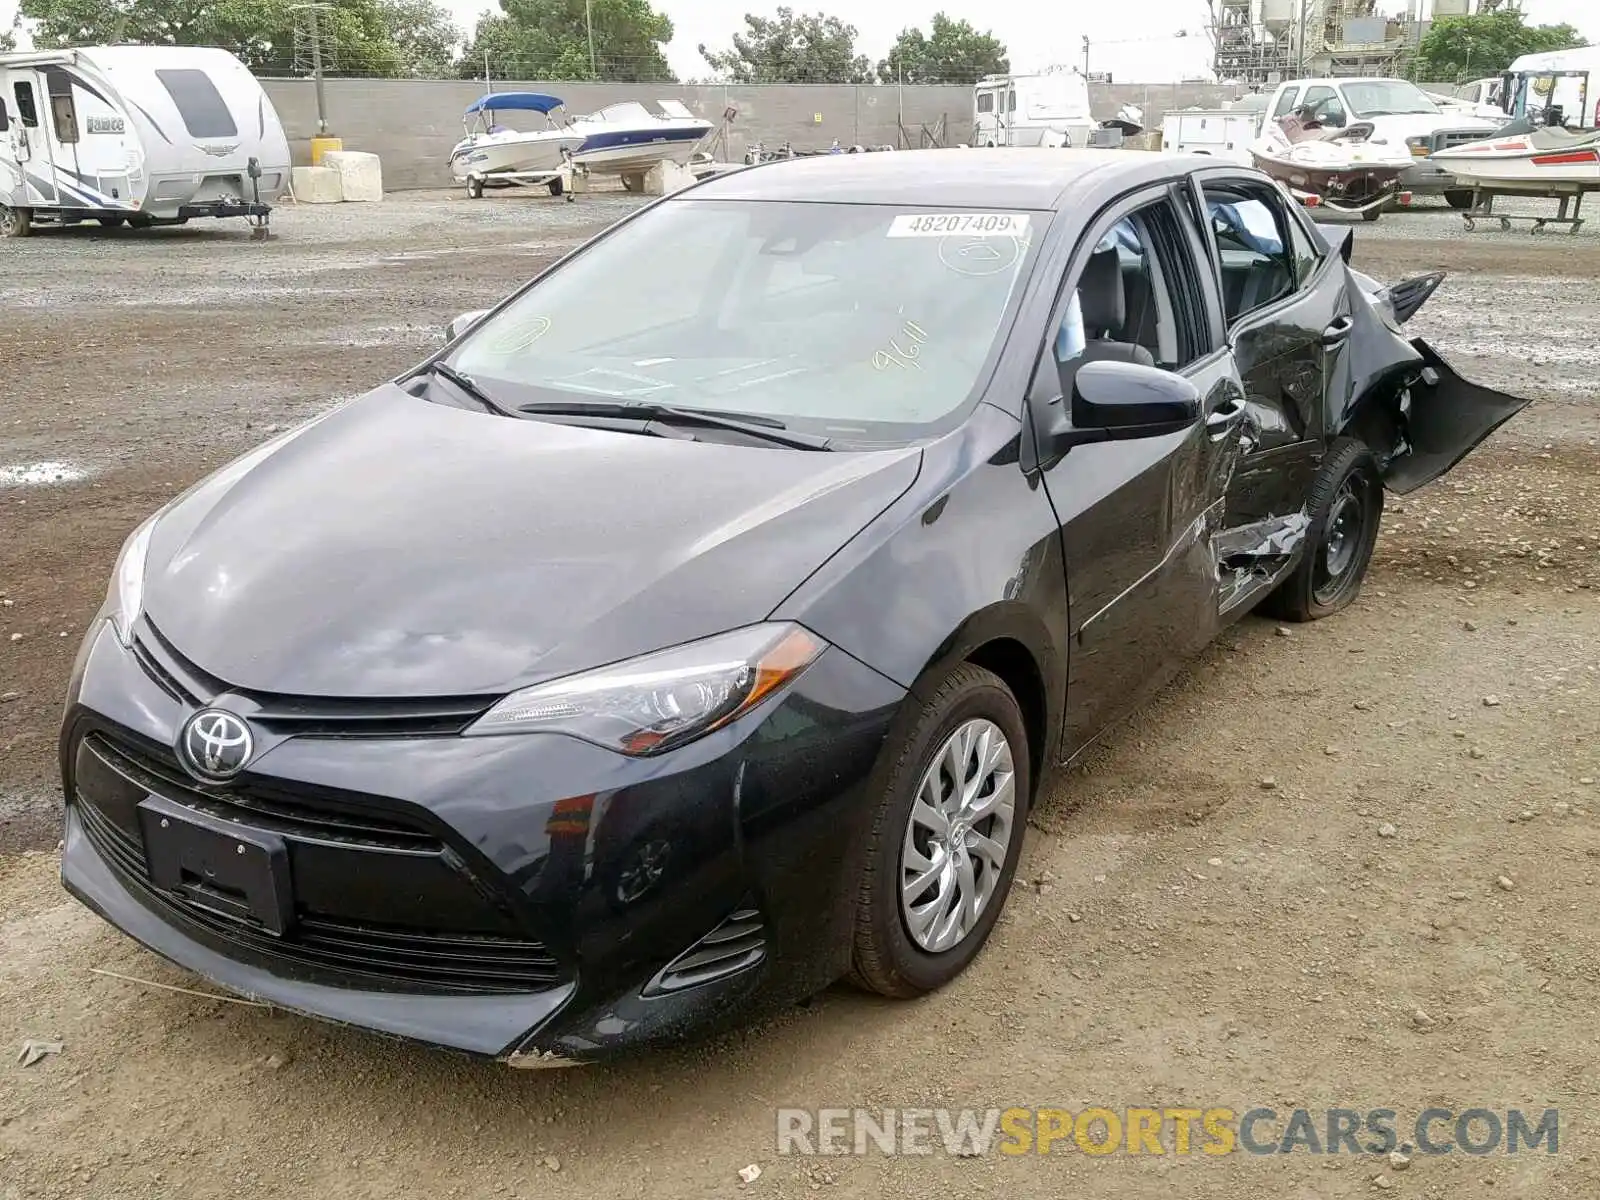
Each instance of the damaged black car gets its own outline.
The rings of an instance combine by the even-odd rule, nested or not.
[[[1384,287],[1349,268],[1350,233],[1319,228],[1267,176],[1207,159],[1121,152],[1012,150],[817,157],[736,170],[659,201],[593,239],[493,309],[457,321],[446,346],[414,370],[260,447],[177,497],[131,535],[75,668],[60,741],[66,808],[64,886],[145,947],[233,991],[304,1013],[526,1066],[581,1062],[701,1031],[844,979],[896,998],[940,988],[978,955],[1007,901],[1039,783],[1155,690],[1228,624],[1257,609],[1288,621],[1328,617],[1356,599],[1373,554],[1386,490],[1406,493],[1448,470],[1526,402],[1470,383],[1401,326],[1441,283],[1437,275]]]

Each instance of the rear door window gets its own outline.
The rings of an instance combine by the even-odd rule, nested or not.
[[[171,97],[190,135],[196,138],[217,138],[237,136],[237,127],[219,91],[206,73],[198,69],[165,69],[154,72]]]

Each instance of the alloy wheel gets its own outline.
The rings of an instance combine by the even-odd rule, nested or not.
[[[919,948],[930,953],[946,953],[965,941],[996,894],[1016,830],[1015,766],[1011,744],[999,726],[986,719],[972,719],[958,726],[941,745],[919,781],[904,836],[900,858],[901,914],[910,937]]]

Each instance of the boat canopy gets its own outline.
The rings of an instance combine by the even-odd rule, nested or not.
[[[521,92],[506,92],[485,95],[466,109],[464,116],[486,111],[529,111],[546,114],[564,105],[564,101],[559,98],[545,94]]]

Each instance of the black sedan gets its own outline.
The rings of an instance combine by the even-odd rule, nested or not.
[[[1318,228],[1266,176],[1206,159],[1123,152],[945,150],[788,161],[733,172],[656,203],[593,239],[494,309],[459,321],[446,348],[413,371],[258,448],[169,503],[130,537],[73,675],[60,746],[66,805],[64,885],[123,932],[225,987],[286,1008],[526,1065],[592,1059],[807,995],[843,977],[896,998],[939,988],[977,955],[1006,903],[1039,781],[1156,689],[1223,627],[1259,607],[1289,621],[1325,617],[1355,599],[1373,551],[1385,489],[1406,492],[1445,472],[1525,402],[1465,382],[1427,346],[1398,332],[1440,277],[1384,288],[1349,269],[1349,232]]]

